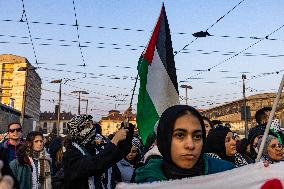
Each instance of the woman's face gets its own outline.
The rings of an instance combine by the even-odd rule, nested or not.
[[[276,138],[274,139],[272,139],[270,143],[269,142],[267,150],[269,158],[274,161],[279,161],[283,159],[283,155],[282,148],[283,150],[283,145],[280,144]]]
[[[33,150],[38,152],[42,150],[43,148],[43,137],[41,136],[35,136],[35,139],[33,141]]]
[[[202,130],[201,125],[198,119],[194,116],[190,114],[186,114],[176,119],[173,131],[171,146],[171,156],[172,160],[177,166],[181,168],[188,169],[192,168],[197,162],[201,153],[202,148],[203,144],[202,135]]]
[[[126,159],[130,160],[130,161],[134,159],[135,159],[135,158],[137,155],[137,148],[134,146],[133,145],[130,152],[126,157]]]
[[[206,137],[211,129],[209,122],[207,120],[203,120],[205,125],[206,135]]]
[[[232,132],[228,132],[228,134],[226,136],[225,141],[226,155],[229,156],[234,156],[236,153],[236,142],[234,138],[233,139],[233,134]]]

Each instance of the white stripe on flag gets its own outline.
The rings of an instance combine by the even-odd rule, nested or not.
[[[178,94],[165,68],[160,58],[156,48],[155,49],[154,55],[153,57],[152,64],[148,66],[148,70],[147,81],[146,89],[156,109],[159,116],[169,107],[173,105],[179,104],[179,99]]]

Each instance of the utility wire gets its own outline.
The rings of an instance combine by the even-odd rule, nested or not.
[[[74,13],[75,19],[75,23],[77,34],[78,43],[78,47],[79,47],[82,60],[83,64],[82,66],[84,67],[86,66],[85,61],[84,54],[83,56],[82,48],[80,42],[79,28],[77,16],[75,4],[75,0],[72,0]]]
[[[206,29],[206,32],[215,25],[226,16],[238,6],[245,0],[243,0],[241,1],[231,9],[225,14],[222,16],[214,23],[209,27]],[[196,41],[199,37],[197,37],[189,43],[184,46],[181,50],[175,52],[174,56],[175,56],[182,51],[191,44]]]
[[[246,0],[243,0],[241,1],[237,4],[225,14],[222,16],[214,23],[209,27],[205,30],[207,31],[215,25],[226,16],[237,7]]]
[[[33,38],[32,37],[30,28],[27,16],[25,7],[24,0],[22,0],[22,4],[23,12],[22,17],[24,16],[25,17],[25,21],[28,29],[30,41],[31,41],[33,52],[36,64],[38,63],[36,62],[38,62],[36,53],[35,48],[33,41]],[[24,22],[23,21],[22,19],[24,18],[22,18],[21,18],[20,22]]]
[[[191,77],[195,77],[205,72],[210,71],[215,68],[221,65],[238,56],[247,50],[264,40],[264,39],[269,38],[269,36],[273,34],[279,30],[284,27],[284,25],[281,26],[275,30],[273,31],[264,38],[259,39],[258,41],[254,43],[242,50],[230,57],[224,60],[213,66],[208,68],[207,70],[201,71],[198,73],[186,79],[190,79]]]

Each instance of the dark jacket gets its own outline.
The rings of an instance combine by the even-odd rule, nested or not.
[[[136,172],[135,182],[140,183],[150,182],[168,180],[165,175],[162,169],[162,159],[150,159],[148,163],[144,166],[137,169]],[[205,167],[203,173],[203,175],[207,175],[225,171],[230,170],[235,168],[234,164],[233,164],[229,162],[217,159],[212,158],[205,155],[204,154],[204,159]]]
[[[82,152],[72,145],[69,145],[66,152],[64,154],[63,158],[64,180],[64,189],[74,189],[72,188],[81,189],[89,189],[88,182],[88,178],[94,176],[95,180],[96,188],[100,186],[100,176],[108,169],[118,162],[122,157],[120,152],[117,146],[112,143],[107,143],[104,149],[97,154],[92,153],[92,155],[90,154],[83,155]]]
[[[33,172],[31,163],[27,156],[23,158],[24,162],[23,163],[19,163],[22,162],[18,158],[10,162],[10,166],[12,171],[16,178],[16,180],[19,184],[19,188],[22,189],[32,189],[32,172]],[[48,159],[41,157],[38,162],[40,165],[41,166],[40,171],[44,171],[43,176],[44,177],[40,178],[39,185],[39,189],[51,188],[50,187],[50,163]]]
[[[62,138],[58,137],[54,138],[51,142],[50,140],[49,148],[49,151],[50,157],[52,160],[52,176],[54,176],[57,172],[59,167],[57,167],[56,162],[56,154],[62,146],[61,144],[62,142]]]
[[[24,165],[19,163],[18,159],[16,159],[11,162],[10,161],[10,166],[16,178],[19,183],[19,188],[22,189],[32,189],[32,170],[31,165],[25,164]]]
[[[17,151],[19,148],[19,147],[23,145],[23,144],[22,140],[17,146],[10,144],[9,140],[4,140],[0,145],[1,152],[3,150],[6,155],[6,159],[7,158],[9,163],[15,159],[16,159],[17,155]]]
[[[14,188],[19,188],[19,183],[18,183],[16,178],[13,173],[9,165],[7,148],[4,148],[4,143],[5,141],[0,144],[0,160],[2,160],[4,165],[3,166],[2,170],[1,171],[2,175],[9,175],[13,178],[14,182]]]

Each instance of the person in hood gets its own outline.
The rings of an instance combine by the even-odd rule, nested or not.
[[[137,165],[141,158],[140,146],[140,142],[139,139],[134,137],[132,140],[132,144],[131,151],[121,160],[114,166],[112,170],[113,178],[115,185],[120,182],[124,182],[128,183],[133,182],[133,177],[134,171]]]
[[[217,126],[216,128],[212,129],[209,133],[207,137],[207,142],[205,148],[205,152],[210,156],[214,158],[225,160],[235,164],[235,166],[239,167],[253,163],[251,159],[248,163],[246,160],[241,154],[237,152],[236,147],[236,142],[232,131],[227,127],[221,126]]]
[[[80,115],[72,118],[67,124],[69,139],[66,144],[66,151],[63,157],[64,181],[64,188],[67,189],[88,189],[101,188],[105,187],[102,183],[102,174],[122,159],[121,152],[117,146],[119,142],[125,140],[127,135],[127,129],[120,129],[114,136],[111,141],[104,145],[104,148],[99,151],[95,149],[97,135],[95,127],[92,120],[92,116],[88,115]]]
[[[204,146],[206,138],[206,133],[204,123],[202,117],[198,111],[192,107],[185,105],[177,105],[170,107],[163,112],[159,121],[157,132],[157,146],[163,157],[162,159],[150,159],[146,165],[141,167],[136,170],[135,182],[140,183],[157,181],[186,178],[217,173],[235,168],[234,164],[225,161],[212,158],[204,154]]]

